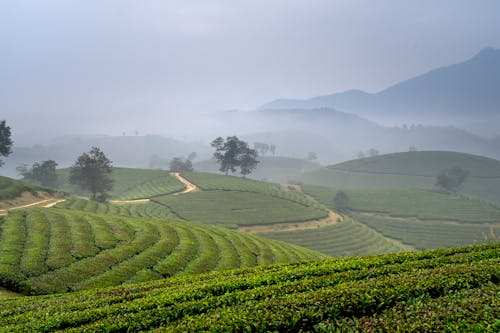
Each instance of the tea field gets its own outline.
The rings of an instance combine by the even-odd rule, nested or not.
[[[377,332],[381,331],[400,332],[499,332],[500,326],[500,243],[492,243],[478,246],[366,257],[335,259],[313,262],[269,266],[178,277],[144,283],[55,295],[15,298],[0,301],[0,326],[6,332],[39,332],[66,331],[70,332],[107,331],[194,332],[204,331],[219,332]]]

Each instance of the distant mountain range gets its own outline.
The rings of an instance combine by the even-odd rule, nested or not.
[[[302,100],[290,99],[279,99],[263,105],[259,109],[306,109],[328,107],[354,114],[379,122],[404,124],[419,123],[441,125],[445,124],[463,127],[473,131],[491,136],[500,135],[500,50],[489,48],[485,48],[472,58],[462,63],[439,68],[399,83],[377,93],[369,93],[358,90],[354,90]]]

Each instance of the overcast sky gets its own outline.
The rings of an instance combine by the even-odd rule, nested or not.
[[[393,1],[313,0],[218,0],[77,0],[42,1],[2,0],[0,4],[0,119],[6,119],[19,139],[48,122],[57,123],[58,129],[68,132],[96,132],[114,134],[136,129],[143,132],[161,132],[162,125],[193,114],[232,109],[251,109],[271,100],[282,97],[303,98],[355,88],[375,92],[399,81],[439,66],[460,62],[472,56],[485,46],[500,48],[500,1],[436,0]],[[96,119],[102,119],[101,125],[96,125]]]

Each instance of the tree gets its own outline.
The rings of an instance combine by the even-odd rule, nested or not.
[[[317,153],[315,152],[308,152],[307,156],[307,160],[312,161],[316,160],[317,158]]]
[[[5,157],[11,154],[12,152],[11,150],[13,142],[11,138],[11,134],[10,127],[5,125],[6,124],[5,120],[4,120],[0,122],[0,156],[5,156]],[[0,160],[0,167],[4,164],[2,160]]]
[[[469,171],[463,169],[457,166],[453,167],[447,168],[439,172],[436,179],[436,185],[448,191],[454,192],[458,191],[466,179],[469,173]]]
[[[196,159],[197,158],[197,154],[196,152],[192,152],[188,155],[187,159],[190,161],[192,161]]]
[[[335,196],[334,199],[334,206],[336,210],[340,212],[344,212],[348,210],[349,208],[349,199],[347,195],[344,191],[338,191]]]
[[[58,177],[56,171],[56,166],[58,165],[55,161],[51,160],[47,160],[40,163],[37,162],[33,164],[32,168],[28,169],[27,165],[23,165],[16,168],[19,174],[23,176],[26,179],[32,181],[37,182],[44,186],[53,188],[57,187]]]
[[[81,155],[70,169],[70,182],[81,187],[82,189],[90,191],[92,195],[91,197],[94,201],[98,192],[100,195],[99,199],[104,200],[106,196],[106,192],[112,189],[112,180],[110,177],[112,170],[112,163],[98,147],[92,147],[90,151]]]
[[[379,155],[379,151],[376,149],[372,148],[367,151],[368,156],[372,157],[377,156]]]
[[[226,137],[225,141],[221,136],[212,141],[211,145],[215,148],[214,157],[220,165],[219,170],[227,175],[229,171],[234,172],[240,167],[240,173],[244,176],[249,175],[259,162],[257,159],[258,155],[257,151],[255,149],[251,149],[245,141],[239,140],[236,136]]]
[[[170,171],[173,172],[186,172],[193,171],[193,168],[192,163],[190,159],[183,160],[183,159],[179,157],[174,157],[170,162]]]

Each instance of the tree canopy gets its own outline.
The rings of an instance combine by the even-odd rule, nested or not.
[[[33,164],[32,168],[28,169],[27,165],[23,165],[17,168],[18,171],[25,179],[37,182],[44,186],[53,188],[57,187],[58,179],[57,175],[56,170],[57,163],[52,160],[45,160],[47,161],[37,162]]]
[[[106,196],[106,192],[112,189],[112,180],[110,176],[112,169],[112,163],[98,147],[94,147],[87,153],[81,154],[70,169],[70,182],[81,187],[82,189],[90,191],[92,199],[96,199],[97,194],[100,194],[99,199],[104,199]]]
[[[191,160],[189,158],[185,160],[184,160],[180,157],[175,157],[170,161],[169,166],[170,171],[175,172],[186,172],[193,171],[193,168]]]
[[[462,167],[454,166],[456,167],[446,168],[439,172],[436,179],[436,185],[448,191],[455,192],[459,190],[466,179],[469,173],[470,172],[461,168]]]
[[[220,165],[219,170],[227,175],[230,170],[233,174],[239,167],[241,175],[245,176],[251,173],[255,168],[259,162],[257,159],[258,155],[257,150],[249,148],[248,143],[239,139],[235,136],[230,136],[224,140],[221,136],[212,141],[211,145],[215,148],[214,157]]]
[[[0,122],[0,156],[5,156],[5,157],[11,154],[13,150],[11,150],[13,142],[11,138],[11,134],[10,127],[5,125],[6,124],[5,120],[4,120]],[[0,161],[0,166],[4,165],[2,160],[0,160]]]

